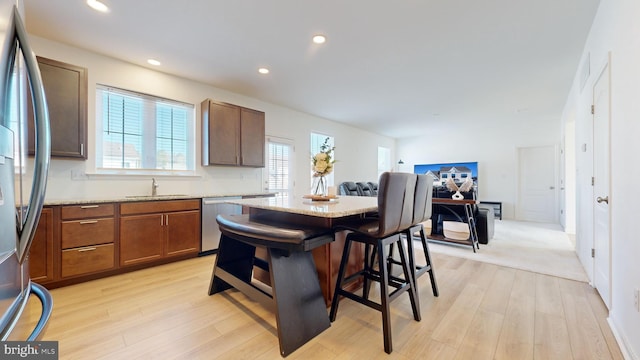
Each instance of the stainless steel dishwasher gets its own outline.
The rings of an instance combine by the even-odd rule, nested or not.
[[[235,196],[235,197],[230,196],[226,197],[202,198],[202,230],[201,251],[200,255],[206,255],[217,252],[220,238],[220,233],[218,225],[215,219],[218,214],[224,214],[228,215],[233,214],[242,214],[242,206],[240,205],[225,203],[228,200],[241,199],[241,197]]]

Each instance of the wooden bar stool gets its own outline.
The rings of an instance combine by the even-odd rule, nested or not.
[[[414,319],[420,321],[419,303],[414,280],[413,270],[410,266],[414,261],[407,259],[400,233],[412,224],[413,206],[413,200],[417,178],[415,174],[386,172],[380,176],[378,191],[378,217],[372,220],[364,220],[357,223],[337,226],[337,230],[349,230],[346,239],[339,269],[338,276],[330,313],[330,320],[334,321],[336,317],[340,295],[381,312],[382,318],[384,345],[385,352],[392,353],[391,323],[390,316],[390,303],[406,291],[409,295]],[[349,257],[352,242],[365,243],[365,260],[362,269],[356,273],[345,278],[345,270]],[[387,258],[385,254],[387,246],[397,243],[400,254],[400,262],[404,274],[403,278],[396,277],[388,272]],[[380,303],[370,300],[368,294],[370,281],[377,281],[380,285]],[[363,277],[364,284],[362,295],[345,290],[346,285]],[[378,265],[376,269],[368,255],[372,246],[378,254]],[[393,287],[393,291],[389,292],[389,287]]]
[[[334,234],[331,229],[307,227],[286,223],[264,223],[250,219],[248,215],[218,215],[216,219],[222,234],[209,289],[209,296],[230,288],[235,288],[254,300],[274,310],[276,315],[277,329],[281,356],[286,356],[330,326],[325,304],[311,250],[334,240]],[[271,293],[252,283],[252,273],[254,265],[270,273]],[[255,257],[255,247],[267,248],[267,263]]]

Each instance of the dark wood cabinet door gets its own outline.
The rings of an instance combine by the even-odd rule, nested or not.
[[[120,218],[120,265],[125,266],[157,260],[163,258],[164,230],[164,224],[165,220],[163,214],[149,214],[147,215],[124,216]]]
[[[87,159],[87,69],[77,66],[41,57],[37,58],[42,77],[49,114],[51,129],[51,157],[60,157]],[[29,98],[28,111],[28,148],[30,156],[34,154],[34,137],[33,112],[30,99]]]
[[[203,123],[207,122],[206,126],[208,131],[204,132],[206,144],[202,144],[207,154],[208,161],[206,165],[238,165],[240,152],[240,108],[234,105],[207,101],[208,105],[208,116],[203,117]]]
[[[53,210],[50,208],[43,208],[41,215],[29,253],[29,268],[31,280],[37,283],[43,284],[54,279],[54,269],[53,265],[54,259],[53,250]]]
[[[241,164],[245,166],[261,167],[265,167],[265,158],[264,154],[265,148],[265,113],[259,111],[243,108],[241,110]]]
[[[167,228],[166,256],[170,256],[179,255],[187,253],[197,253],[200,249],[200,234],[201,230],[200,219],[200,211],[186,211],[184,212],[179,212],[166,214],[166,230]]]

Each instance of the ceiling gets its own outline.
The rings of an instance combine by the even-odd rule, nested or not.
[[[558,120],[561,116],[599,0],[386,0],[326,0],[315,2],[300,0],[187,0],[102,0],[112,9],[107,15],[90,9],[83,0],[24,0],[26,22],[29,33],[200,82],[321,117],[397,138],[425,134],[434,123],[499,125],[509,122]],[[320,45],[312,44],[312,36],[319,33],[326,35],[327,43]],[[156,68],[145,62],[149,58],[158,59],[163,64]],[[270,69],[269,75],[260,75],[256,70],[263,66]]]

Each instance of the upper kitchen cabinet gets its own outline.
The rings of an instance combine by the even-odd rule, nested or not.
[[[87,159],[87,69],[77,66],[41,57],[37,58],[41,73],[48,107],[51,127],[51,157],[57,157]],[[30,156],[34,154],[34,140],[33,115],[30,98],[29,97],[28,114],[29,118],[28,139],[28,148]]]
[[[265,113],[231,104],[214,101],[206,98],[201,104],[201,108],[203,132],[203,165],[226,165],[256,167],[264,167],[265,127]]]

